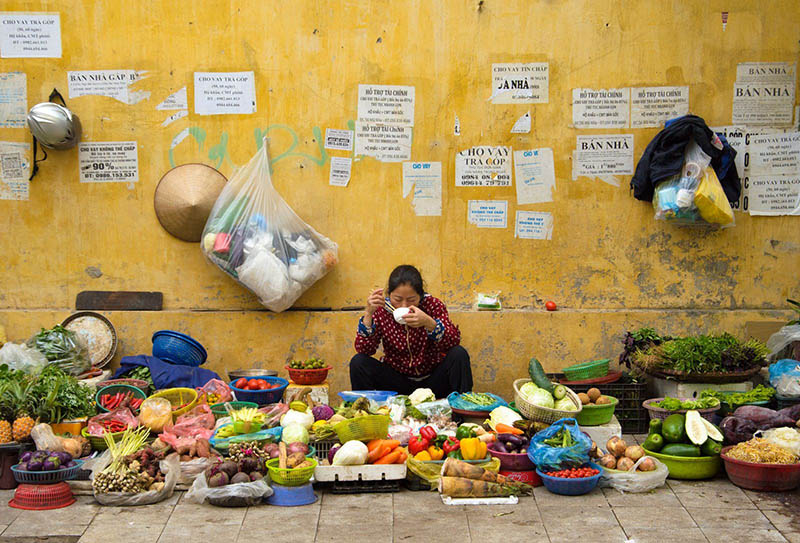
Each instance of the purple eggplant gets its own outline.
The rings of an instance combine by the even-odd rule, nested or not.
[[[27,463],[27,467],[28,471],[42,471],[43,462],[38,460],[32,460]]]
[[[20,462],[27,462],[31,459],[33,455],[33,451],[26,451],[25,453],[24,451],[20,457]]]
[[[490,444],[489,447],[492,450],[496,452],[504,453],[508,453],[510,451],[508,451],[503,443],[499,441],[495,441]]]

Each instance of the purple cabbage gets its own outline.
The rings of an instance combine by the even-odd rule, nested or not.
[[[318,405],[312,408],[312,413],[314,417],[315,421],[324,420],[328,420],[334,415],[334,411],[330,406],[326,405]]]
[[[341,448],[341,444],[336,444],[331,447],[331,448],[328,453],[327,458],[330,464],[332,464],[335,453]]]

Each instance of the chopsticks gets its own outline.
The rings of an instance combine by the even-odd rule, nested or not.
[[[385,301],[384,307],[391,313],[393,313],[394,312],[396,308],[390,303],[388,299]]]

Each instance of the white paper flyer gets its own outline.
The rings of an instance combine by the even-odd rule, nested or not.
[[[402,168],[403,195],[404,199],[413,191],[412,205],[417,216],[442,216],[442,162],[404,162]]]
[[[515,237],[521,239],[531,239],[548,240],[552,239],[553,223],[553,218],[551,213],[547,212],[538,212],[518,210],[516,213]]]
[[[81,142],[78,146],[78,150],[80,177],[80,182],[85,183],[110,182],[137,182],[139,177],[137,141],[127,142]]]
[[[30,143],[10,142],[2,141],[0,145],[0,200],[29,200],[29,192],[30,162]]]
[[[619,182],[615,177],[622,175],[632,175],[634,170],[633,151],[634,135],[600,135],[598,136],[577,136],[576,148],[573,154],[573,179],[583,176],[590,177],[596,177],[612,185],[619,186]]]
[[[490,99],[493,104],[547,103],[549,99],[549,63],[492,63],[492,91]]]
[[[688,114],[689,110],[689,86],[672,86],[670,87],[643,87],[631,89],[631,128],[639,128],[662,127],[667,120]]]
[[[12,72],[8,73],[0,73],[0,127],[5,128],[23,128],[26,126],[27,104],[27,83],[26,74],[22,72]]]
[[[126,104],[135,104],[150,97],[149,91],[133,91],[128,88],[142,78],[143,72],[124,68],[123,70],[100,70],[72,71],[68,72],[68,89],[70,99],[90,95],[104,96],[112,98]]]
[[[0,12],[0,58],[61,58],[62,54],[60,19],[60,14],[54,13]]]
[[[455,159],[455,185],[459,187],[476,186],[512,186],[512,164],[511,147],[505,146],[476,146],[457,153]]]
[[[553,153],[551,147],[538,149],[514,151],[514,168],[516,180],[517,204],[522,205],[553,201],[552,192],[555,186],[555,179]]]
[[[744,126],[762,126],[766,125],[774,127],[791,125],[794,105],[796,78],[796,62],[753,62],[751,63],[739,63],[737,67],[737,77],[734,88],[732,124]]]
[[[507,228],[507,210],[508,202],[501,200],[469,200],[468,205],[468,222],[480,228]]]
[[[629,126],[630,88],[602,89],[574,88],[573,93],[572,107],[573,119],[573,126],[580,129],[603,128],[625,128]]]
[[[329,184],[333,186],[339,186],[346,187],[350,181],[352,166],[352,159],[348,157],[331,157],[330,163]]]
[[[244,72],[194,72],[194,103],[195,113],[201,115],[240,114],[251,114],[256,112],[255,80],[253,70]]]

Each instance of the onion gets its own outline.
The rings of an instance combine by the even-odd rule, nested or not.
[[[308,446],[304,443],[300,442],[293,442],[287,445],[287,453],[290,454],[297,452],[302,453],[303,455],[307,454],[309,450]]]
[[[655,462],[652,457],[647,457],[643,460],[642,460],[637,469],[640,471],[646,472],[651,471],[655,471],[657,467]]]
[[[645,451],[641,446],[637,445],[633,445],[626,448],[624,455],[629,458],[635,462],[637,461],[645,455]]]
[[[614,456],[618,458],[624,455],[627,448],[627,445],[624,440],[616,436],[614,436],[607,441],[606,448],[609,453],[613,454]]]
[[[603,456],[597,460],[598,464],[605,468],[611,469],[615,469],[617,462],[616,457],[610,453]]]
[[[634,461],[626,457],[621,457],[617,462],[616,470],[627,471],[634,466]]]

